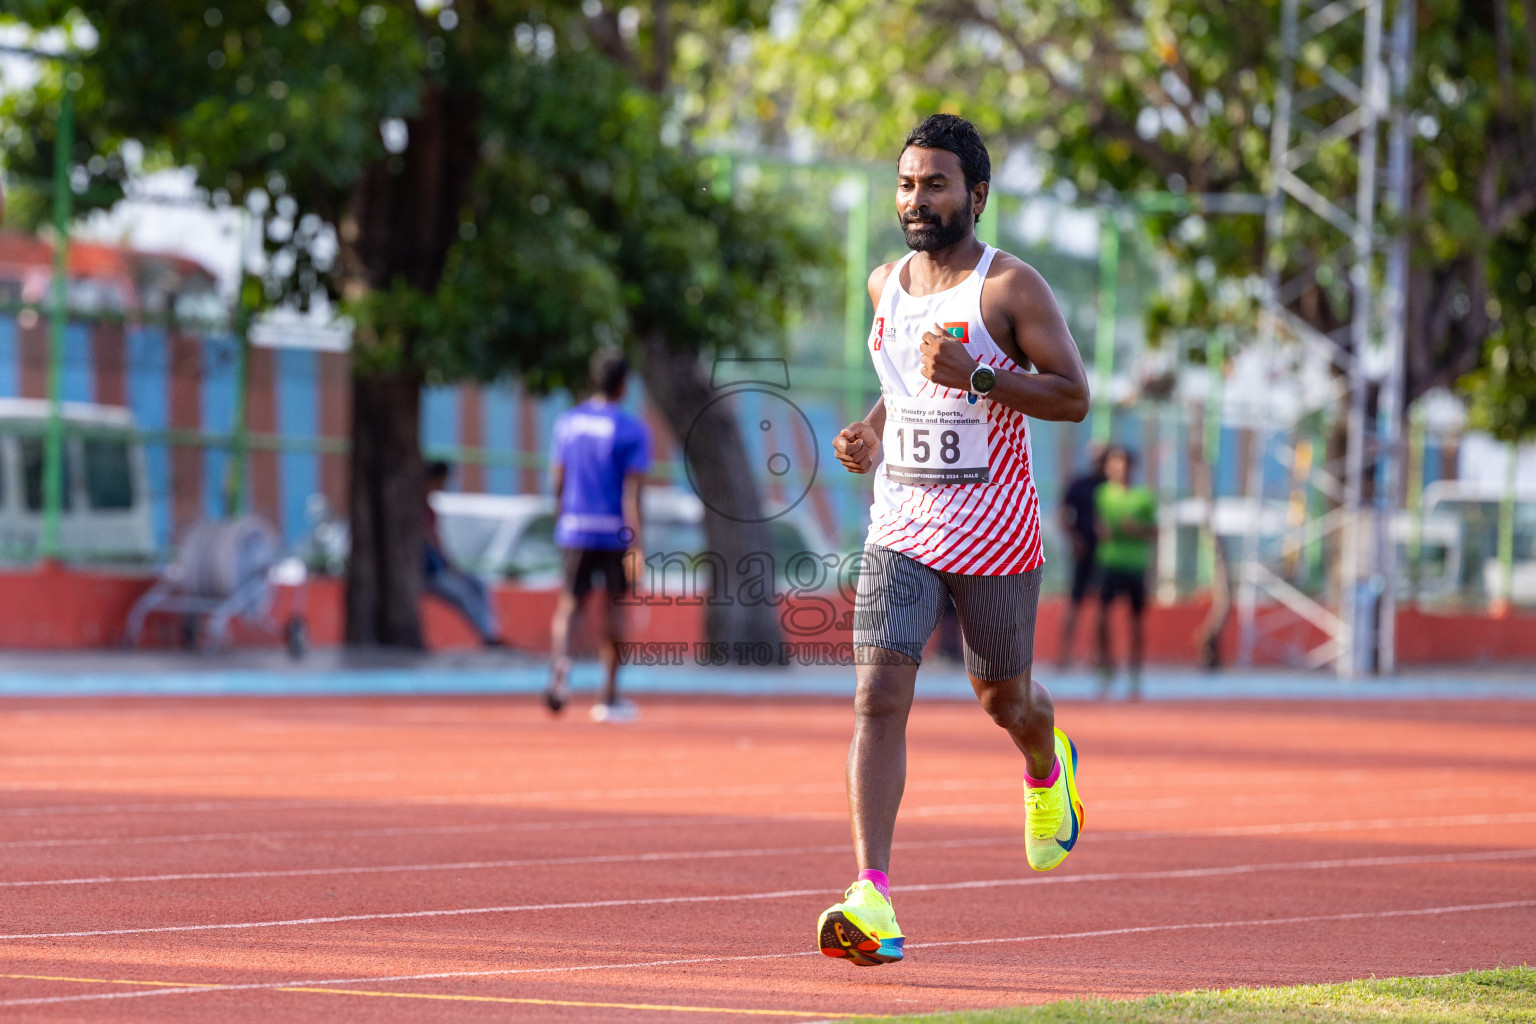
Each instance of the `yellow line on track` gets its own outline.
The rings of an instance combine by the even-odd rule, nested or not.
[[[659,1004],[583,1001],[548,999],[358,990],[315,987],[284,987],[276,991],[338,994],[359,996],[555,1006],[748,1015],[794,1017],[820,1019],[840,1018],[847,1019],[863,1017],[868,1015],[819,1011],[807,1011]]]
[[[409,999],[639,1010],[829,1019],[850,1019],[868,1015],[833,1012],[681,1005],[586,1001],[530,998],[344,989],[313,986],[272,986],[272,991]],[[23,974],[0,974],[0,979],[31,980],[78,983],[175,988],[197,988],[214,990],[230,988],[227,984],[70,977]]]

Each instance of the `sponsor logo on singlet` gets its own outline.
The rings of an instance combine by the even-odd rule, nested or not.
[[[885,317],[877,317],[875,320],[874,340],[873,349],[878,352],[882,346],[882,342],[885,330]]]

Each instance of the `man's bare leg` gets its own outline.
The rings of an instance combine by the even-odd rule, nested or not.
[[[579,628],[581,616],[581,601],[573,595],[563,591],[559,596],[551,625],[551,646],[552,650],[551,679],[547,692],[552,708],[558,703],[562,706],[569,697],[568,678],[571,664],[570,653],[570,638],[573,632]]]
[[[970,681],[984,709],[998,726],[1004,729],[1024,756],[1028,775],[1035,779],[1046,779],[1051,773],[1055,760],[1054,707],[1053,699],[1045,687],[1032,681],[1032,669],[1026,669],[1022,674],[1011,679],[996,681],[981,680],[971,675]]]
[[[1138,701],[1141,697],[1141,679],[1144,660],[1145,634],[1145,611],[1132,608],[1130,614],[1129,676],[1130,680],[1130,699]]]
[[[1058,667],[1065,669],[1071,665],[1073,649],[1081,602],[1070,601],[1064,617],[1058,652],[1057,663]]]
[[[605,672],[602,702],[611,705],[618,701],[617,678],[618,660],[618,644],[623,641],[624,610],[609,593],[605,592],[603,597],[604,607],[605,638],[600,651],[600,656]]]
[[[852,837],[859,868],[888,872],[895,823],[904,789],[906,770],[906,726],[914,693],[917,663],[904,654],[881,647],[861,647],[855,650],[857,689],[855,704],[855,728],[847,763],[847,783]]]
[[[1097,655],[1099,678],[1098,698],[1102,699],[1108,696],[1113,685],[1114,667],[1111,649],[1109,619],[1110,607],[1112,603],[1101,599],[1098,610],[1096,630]]]

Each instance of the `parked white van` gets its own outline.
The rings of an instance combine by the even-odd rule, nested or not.
[[[151,495],[142,445],[135,439],[132,413],[124,408],[67,401],[61,405],[64,430],[63,489],[58,537],[64,554],[72,560],[150,565],[157,556],[151,513]],[[42,541],[45,438],[49,419],[49,403],[43,399],[0,399],[0,559],[10,561],[35,559]]]

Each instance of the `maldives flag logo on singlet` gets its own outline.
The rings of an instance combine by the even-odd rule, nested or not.
[[[881,348],[885,325],[885,317],[877,317],[875,320],[874,340],[873,349],[878,352]]]
[[[968,343],[968,322],[944,322],[942,326],[945,332],[951,336],[959,340],[964,344]]]

